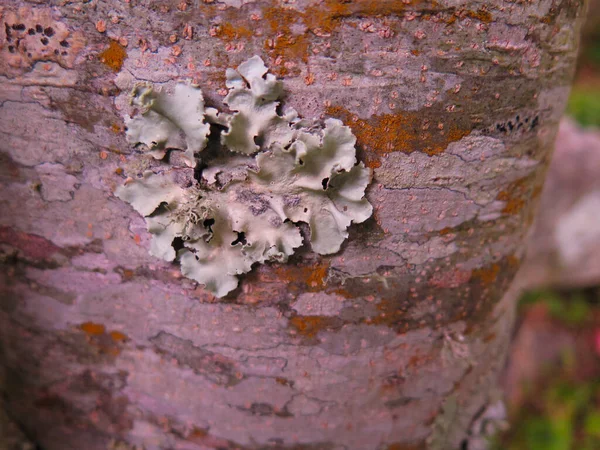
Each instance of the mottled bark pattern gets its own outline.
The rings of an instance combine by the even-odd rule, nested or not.
[[[258,1],[145,1],[33,2],[10,0],[2,7],[0,62],[1,201],[0,236],[3,263],[0,307],[1,391],[12,420],[45,449],[240,449],[351,450],[454,449],[479,437],[471,425],[493,400],[495,379],[502,366],[510,333],[514,292],[508,289],[523,253],[523,244],[569,88],[583,4],[573,0],[500,1],[334,0]],[[225,67],[233,67],[257,53],[287,85],[286,103],[304,115],[342,118],[357,135],[360,156],[375,172],[368,196],[375,209],[374,218],[353,228],[341,253],[321,259],[307,249],[288,264],[260,266],[242,279],[239,288],[220,302],[179,274],[179,269],[149,256],[143,219],[112,193],[126,178],[160,165],[125,143],[122,116],[127,110],[127,93],[138,80],[166,86],[179,79],[197,81],[211,105],[222,106]]]

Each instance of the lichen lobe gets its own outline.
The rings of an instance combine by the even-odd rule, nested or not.
[[[356,160],[355,138],[350,129],[337,119],[328,119],[323,122],[300,120],[294,110],[277,113],[278,100],[282,92],[282,83],[270,75],[260,57],[252,57],[236,70],[227,69],[228,96],[224,99],[232,113],[219,112],[210,108],[205,109],[202,94],[198,87],[178,83],[173,94],[154,92],[151,86],[144,85],[134,88],[132,103],[143,108],[142,114],[128,121],[128,141],[144,144],[155,158],[162,159],[170,148],[185,149],[185,161],[191,168],[201,159],[203,170],[191,187],[182,187],[174,180],[175,170],[167,168],[160,174],[147,171],[141,179],[129,179],[115,194],[144,216],[152,237],[150,254],[168,261],[179,260],[183,275],[201,283],[216,296],[222,297],[237,287],[237,275],[249,272],[255,263],[285,262],[304,241],[298,225],[302,222],[309,225],[312,250],[323,255],[337,252],[348,235],[347,229],[352,222],[361,223],[371,216],[372,207],[363,194],[371,178],[371,171]],[[221,143],[217,151],[203,152],[211,132],[220,134],[213,142]]]

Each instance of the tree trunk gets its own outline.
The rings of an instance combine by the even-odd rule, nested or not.
[[[144,1],[34,2],[10,0],[2,9],[0,143],[2,163],[2,210],[0,236],[3,263],[0,312],[2,397],[9,417],[42,449],[267,449],[374,450],[482,448],[482,437],[498,418],[496,379],[504,363],[512,325],[516,273],[569,89],[583,7],[580,1],[332,1]],[[358,140],[359,157],[374,171],[367,195],[374,208],[374,218],[353,227],[341,253],[321,258],[306,248],[288,263],[256,266],[233,293],[219,300],[180,274],[179,268],[150,256],[143,218],[113,195],[114,189],[152,163],[124,141],[123,123],[128,93],[138,80],[160,85],[179,79],[198,82],[211,105],[222,106],[225,68],[236,66],[256,53],[286,83],[286,103],[305,117],[338,117],[351,127]]]

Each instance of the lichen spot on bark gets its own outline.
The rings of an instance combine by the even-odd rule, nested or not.
[[[106,329],[104,325],[92,322],[84,322],[86,323],[82,323],[79,327],[83,332],[90,336],[96,336],[101,335],[105,333]]]
[[[127,57],[126,49],[119,43],[115,40],[110,40],[109,46],[104,51],[99,54],[100,61],[114,71],[118,73],[121,69],[124,61]]]
[[[279,110],[284,85],[267,68],[259,57],[255,56],[237,68],[226,70],[226,85],[229,90],[224,102],[231,112],[220,112],[213,108],[205,108],[203,94],[197,85],[178,83],[171,92],[156,90],[149,84],[136,85],[130,97],[138,115],[125,118],[128,141],[164,163],[158,173],[147,171],[140,177],[131,177],[114,193],[144,216],[152,237],[150,254],[168,261],[180,261],[183,275],[204,285],[207,291],[221,298],[238,287],[237,276],[251,271],[253,265],[269,262],[284,263],[307,240],[316,254],[325,255],[336,253],[349,235],[347,229],[353,223],[362,223],[372,215],[372,206],[364,195],[371,178],[371,170],[356,159],[356,137],[339,119],[301,119],[293,108]],[[322,274],[316,273],[306,279],[308,286],[321,284]],[[180,148],[184,153],[176,153],[166,162],[167,153]],[[302,235],[300,223],[307,224],[310,232]]]
[[[53,63],[65,68],[73,68],[75,59],[85,45],[85,40],[81,31],[72,31],[63,23],[53,17],[52,8],[40,7],[28,7],[14,8],[8,6],[0,12],[0,75],[16,76],[32,69],[36,62],[42,62],[48,64]]]

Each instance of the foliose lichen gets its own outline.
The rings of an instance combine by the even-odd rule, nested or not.
[[[115,194],[144,216],[152,238],[150,254],[168,261],[179,260],[183,275],[205,285],[206,289],[221,298],[239,284],[236,276],[250,271],[254,263],[285,262],[304,241],[298,223],[303,222],[309,225],[312,250],[323,255],[337,252],[348,235],[347,229],[352,222],[361,223],[371,216],[373,208],[363,195],[371,177],[370,170],[356,161],[355,138],[350,129],[337,119],[302,121],[294,110],[277,112],[284,85],[271,74],[257,55],[233,70],[228,68],[226,85],[230,90],[224,101],[232,112],[219,112],[213,108],[205,108],[201,90],[194,85],[178,84],[171,94],[155,91],[150,85],[139,85],[132,92],[132,104],[141,108],[141,114],[133,118],[126,118],[128,142],[143,145],[155,158],[162,159],[170,148],[184,150],[184,160],[190,168],[202,163],[191,186],[183,187],[175,181],[175,171],[165,170],[161,175],[148,171],[140,179],[128,179]],[[208,147],[217,147],[201,153]]]

